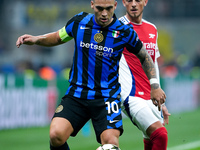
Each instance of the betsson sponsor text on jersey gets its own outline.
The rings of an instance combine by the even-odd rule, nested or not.
[[[106,47],[92,43],[84,43],[82,40],[80,43],[80,47],[85,48],[83,47],[90,49],[88,48],[96,50],[96,53],[95,54],[99,56],[102,56],[111,57],[111,56],[113,52],[113,48]]]

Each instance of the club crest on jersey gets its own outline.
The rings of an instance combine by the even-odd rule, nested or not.
[[[62,111],[63,110],[63,106],[61,105],[59,105],[55,111],[55,113],[58,113]]]
[[[112,32],[112,36],[115,38],[117,38],[119,36],[120,32],[118,31],[113,30]]]
[[[104,38],[104,37],[101,31],[100,30],[100,34],[98,30],[98,33],[97,32],[94,36],[94,40],[98,43],[102,42]]]
[[[152,40],[155,36],[155,34],[149,34],[149,38],[152,38]]]

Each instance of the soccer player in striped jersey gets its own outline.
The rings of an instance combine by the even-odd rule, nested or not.
[[[158,68],[157,59],[160,56],[157,44],[157,29],[155,25],[147,21],[142,18],[143,14],[143,9],[147,4],[148,0],[122,0],[123,4],[126,9],[126,14],[118,19],[127,24],[132,24],[133,28],[137,33],[139,38],[143,43],[152,59],[155,64],[157,72],[157,78],[149,81],[149,80],[142,68],[140,61],[135,55],[131,53],[125,48],[120,62],[119,77],[119,81],[121,85],[121,90],[122,101],[125,113],[129,116],[134,125],[135,125],[143,132],[144,142],[144,150],[166,150],[168,138],[166,129],[162,123],[168,123],[168,118],[169,114],[166,106],[162,105],[162,111],[157,110],[159,109],[151,102],[151,85],[149,84],[159,83],[159,72]],[[163,122],[162,112],[163,112],[165,122]],[[152,99],[154,103],[156,102]]]
[[[50,126],[50,146],[51,150],[69,150],[69,147],[66,141],[71,136],[75,136],[89,119],[91,119],[95,132],[97,141],[101,144],[113,144],[119,147],[119,137],[123,132],[121,112],[121,99],[120,95],[121,89],[118,79],[119,61],[121,57],[124,47],[139,58],[149,79],[156,77],[156,71],[153,62],[133,28],[124,24],[116,18],[114,11],[117,6],[117,2],[114,0],[95,0],[91,2],[91,7],[94,11],[94,14],[82,12],[71,18],[63,28],[55,32],[50,33],[38,36],[34,36],[26,34],[19,37],[16,43],[17,48],[22,44],[48,46],[55,46],[66,42],[72,39],[74,39],[75,44],[74,51],[73,63],[71,68],[69,81],[70,85],[60,104],[56,110]],[[159,106],[165,102],[166,95],[160,87],[155,84],[152,88],[153,97],[156,99]]]

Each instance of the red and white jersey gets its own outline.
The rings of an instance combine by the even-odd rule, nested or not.
[[[140,97],[146,100],[150,100],[150,92],[151,90],[149,80],[146,75],[143,69],[139,59],[133,54],[131,53],[125,48],[121,59],[120,61],[119,74],[119,81],[121,85],[121,94],[123,102],[128,96],[133,96]],[[154,63],[155,63],[156,67],[158,82],[159,80],[159,74],[157,62],[157,59],[160,55],[157,44],[157,29],[155,25],[143,19],[141,24],[137,24],[130,22],[126,16],[119,18],[123,23],[128,24],[132,24],[134,29],[137,33],[139,37],[140,40],[142,41],[148,52],[152,58]]]

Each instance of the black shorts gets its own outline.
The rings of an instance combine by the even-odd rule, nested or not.
[[[55,112],[54,117],[60,117],[65,118],[72,124],[74,131],[71,135],[71,136],[75,136],[86,123],[90,118],[91,120],[95,131],[96,137],[98,142],[101,143],[100,139],[100,135],[104,130],[109,129],[116,129],[120,130],[120,136],[123,132],[122,120],[121,111],[121,100],[112,98],[107,98],[95,99],[89,100],[91,99],[81,99],[67,95],[65,96],[64,96],[60,104],[57,108]]]

